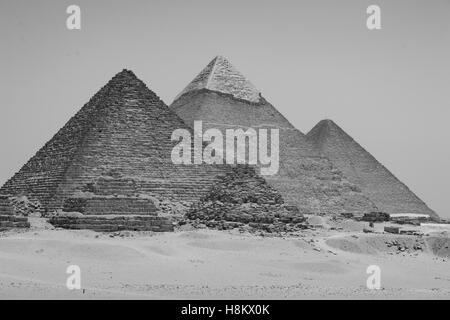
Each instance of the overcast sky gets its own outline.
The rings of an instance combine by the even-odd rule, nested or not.
[[[448,166],[450,162],[449,134],[450,56],[450,0],[421,1],[411,0],[372,1],[358,0],[265,1],[261,0],[107,1],[34,1],[0,0],[0,93],[2,97],[0,119],[0,185],[7,180],[75,114],[114,74],[128,67],[168,104],[216,54],[224,55],[304,134],[323,118],[331,118],[389,169],[441,216],[450,217]],[[374,3],[381,7],[382,30],[370,31],[366,28],[366,7]],[[81,7],[82,29],[69,31],[66,27],[66,7],[74,3]]]

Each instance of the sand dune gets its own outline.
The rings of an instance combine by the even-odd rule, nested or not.
[[[135,299],[198,298],[214,299],[219,298],[255,299],[368,298],[382,299],[395,298],[431,298],[450,299],[450,276],[448,243],[450,239],[438,235],[419,239],[413,236],[398,236],[382,234],[364,234],[355,230],[355,224],[350,222],[351,228],[338,232],[327,228],[334,225],[326,220],[327,227],[307,230],[297,235],[281,237],[265,237],[231,231],[198,230],[156,234],[127,232],[114,236],[87,231],[53,230],[34,228],[27,232],[6,232],[0,239],[0,299],[20,298],[93,299],[113,299],[118,298]],[[65,285],[67,277],[66,268],[72,264],[80,265],[82,275],[82,290],[68,290]],[[367,267],[374,264],[379,265],[382,272],[382,290],[366,289]],[[421,242],[424,250],[406,250],[400,253],[396,247],[385,244],[395,240],[409,248]]]

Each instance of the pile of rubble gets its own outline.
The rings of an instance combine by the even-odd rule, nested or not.
[[[305,219],[296,206],[286,205],[281,195],[274,189],[268,185],[264,179],[256,174],[254,168],[247,166],[236,166],[211,188],[210,192],[198,202],[193,205],[186,215],[192,225],[204,225],[208,227],[222,230],[226,229],[241,228],[244,226],[268,232],[289,232],[306,228]],[[181,224],[187,222],[182,220]]]
[[[18,211],[14,205],[13,198],[6,196],[0,196],[0,231],[4,231],[9,230],[13,228],[29,228],[30,225],[26,216],[18,214]]]
[[[396,249],[396,254],[403,253],[411,253],[414,251],[423,251],[425,246],[425,243],[419,240],[416,240],[413,245],[409,245],[406,243],[402,243],[401,241],[397,240],[393,240],[391,241],[386,241],[385,243],[388,248],[391,248]]]
[[[23,216],[29,216],[35,214],[36,214],[40,215],[43,211],[43,209],[39,201],[33,201],[29,199],[25,196],[19,196],[15,197],[10,197],[9,199],[14,209],[16,215]]]

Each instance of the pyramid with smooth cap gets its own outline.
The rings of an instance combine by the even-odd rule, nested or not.
[[[432,210],[405,185],[350,136],[336,124],[331,120],[322,120],[307,134],[307,138],[311,142],[343,172],[348,179],[360,188],[376,205],[380,210],[389,213],[408,213],[427,214],[436,219],[438,218],[437,214]]]
[[[221,130],[241,128],[245,129],[275,128],[279,129],[279,172],[275,175],[265,177],[269,184],[279,191],[287,203],[296,205],[302,213],[329,213],[350,212],[358,214],[377,210],[376,206],[353,184],[344,177],[340,171],[336,169],[328,159],[322,156],[306,138],[304,134],[298,130],[266,100],[257,89],[224,58],[219,56],[213,59],[187,87],[181,92],[170,106],[188,125],[193,126],[194,121],[202,120],[204,129],[215,128]]]
[[[222,56],[218,56],[213,59],[175,99],[175,100],[186,93],[204,89],[230,95],[237,99],[240,99],[256,103],[260,101],[260,94],[256,87],[236,69]]]
[[[138,215],[157,215],[164,203],[187,205],[198,199],[208,191],[210,187],[226,170],[225,166],[203,165],[177,165],[172,162],[171,152],[177,141],[171,141],[171,135],[175,129],[191,129],[129,70],[123,70],[111,79],[74,117],[9,180],[0,188],[0,194],[11,196],[24,195],[34,201],[39,201],[48,214],[60,209],[68,214],[58,221],[74,228],[84,228],[91,224],[102,224],[95,220],[79,222],[73,220],[69,213],[76,212],[85,216]],[[131,221],[120,218],[119,221],[109,219],[104,227],[98,226],[99,231],[118,224],[125,225],[142,225],[141,221]],[[154,225],[158,226],[158,222],[150,221]]]

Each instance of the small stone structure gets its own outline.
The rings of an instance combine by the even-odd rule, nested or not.
[[[269,232],[286,231],[293,231],[297,229],[303,229],[305,219],[296,207],[284,204],[284,200],[280,194],[266,183],[265,179],[257,175],[254,168],[249,166],[237,166],[210,189],[210,192],[197,203],[194,204],[191,209],[186,215],[188,219],[203,223],[209,227],[221,229],[228,229],[240,227],[246,224],[252,228],[261,229]]]
[[[395,234],[399,234],[400,232],[400,231],[399,227],[385,226],[384,229],[385,232]]]
[[[78,212],[87,215],[140,215],[157,214],[157,209],[153,202],[149,199],[136,198],[130,197],[116,197],[94,196],[89,198],[83,197],[78,198],[74,197],[66,199],[64,203],[63,210],[65,212]]]
[[[362,221],[373,222],[383,222],[391,220],[389,214],[382,212],[369,212],[371,213],[366,213],[361,219]]]
[[[67,198],[64,203],[62,211],[58,212],[50,217],[49,222],[56,227],[60,227],[68,229],[87,229],[104,232],[111,232],[124,230],[141,231],[153,231],[158,232],[173,231],[173,223],[169,218],[158,216],[158,212],[157,208],[151,199],[121,196],[122,197],[100,196],[87,193],[82,196]]]
[[[62,215],[49,218],[49,222],[56,227],[59,227],[67,229],[88,229],[100,232],[112,232],[125,230],[138,231],[151,231],[158,232],[173,231],[174,229],[172,222],[168,219],[156,215],[136,216],[132,215],[128,216],[102,215],[103,216],[91,215],[87,216],[81,215],[72,215],[68,214],[67,216]]]

